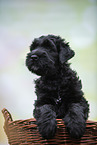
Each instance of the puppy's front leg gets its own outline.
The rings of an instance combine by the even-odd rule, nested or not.
[[[40,134],[41,134],[43,138],[47,139],[52,138],[55,134],[57,128],[56,115],[56,114],[54,110],[52,105],[46,104],[45,105],[37,107],[36,105],[34,111],[34,116],[36,119]]]
[[[72,103],[67,112],[67,113],[63,119],[66,126],[67,130],[72,138],[81,138],[83,135],[85,131],[86,125],[86,120],[88,116],[87,117],[88,113],[88,107],[86,107],[86,108],[79,103]]]

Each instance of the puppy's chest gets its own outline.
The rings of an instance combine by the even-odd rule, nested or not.
[[[39,88],[44,89],[42,90],[54,91],[58,92],[58,90],[59,82],[56,80],[49,80],[43,79],[45,80],[39,80],[37,84]]]
[[[56,105],[60,105],[62,102],[62,96],[60,96],[60,90],[58,88],[57,94],[57,98],[55,98],[55,101]]]
[[[60,85],[59,81],[55,80],[50,81],[52,80],[45,80],[47,79],[41,80],[43,79],[38,79],[36,82],[36,87],[37,85],[36,89],[37,87],[37,91],[41,92],[45,92],[49,94],[51,95],[49,96],[53,96],[55,102],[58,106],[60,104],[62,100],[62,96],[60,94]]]

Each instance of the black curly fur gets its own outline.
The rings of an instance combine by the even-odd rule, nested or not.
[[[44,138],[48,139],[54,137],[57,127],[56,117],[57,118],[61,118],[63,119],[66,126],[68,132],[72,138],[81,138],[83,135],[85,131],[86,125],[86,121],[88,117],[89,110],[89,106],[88,103],[84,97],[83,98],[84,94],[82,88],[81,81],[77,75],[77,73],[70,68],[70,64],[67,61],[75,55],[74,51],[70,49],[69,45],[65,40],[58,36],[50,35],[46,35],[48,36],[42,36],[34,40],[30,47],[30,53],[27,54],[26,65],[31,72],[41,76],[40,78],[35,81],[36,87],[36,91],[37,99],[35,102],[34,117],[36,118],[39,131]]]

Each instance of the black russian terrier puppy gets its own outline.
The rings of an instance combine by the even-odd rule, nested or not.
[[[41,76],[40,78],[35,81],[36,87],[36,91],[37,99],[35,102],[34,116],[36,119],[40,134],[45,138],[48,139],[54,137],[57,127],[56,117],[57,118],[62,118],[66,127],[68,132],[72,138],[81,138],[83,135],[85,131],[86,125],[86,121],[88,117],[89,110],[89,106],[88,103],[83,96],[84,96],[82,89],[81,81],[77,75],[77,73],[70,68],[70,64],[67,61],[75,55],[74,51],[70,49],[70,47],[68,43],[66,43],[64,39],[61,39],[61,37],[52,35],[47,35],[49,36],[42,36],[34,40],[30,47],[30,53],[27,54],[26,65],[31,72]]]

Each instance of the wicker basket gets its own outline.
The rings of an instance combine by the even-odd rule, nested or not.
[[[87,121],[87,124],[85,133],[83,137],[79,140],[74,140],[70,139],[70,138],[67,132],[66,133],[66,128],[62,120],[61,119],[57,119],[57,131],[55,137],[52,139],[47,140],[42,138],[38,131],[36,123],[36,120],[33,118],[25,120],[19,120],[13,121],[11,115],[7,110],[8,109],[3,109],[2,112],[4,116],[5,120],[4,128],[8,139],[9,144],[14,145],[28,145],[32,144],[35,145],[43,145],[50,144],[55,145],[53,144],[62,145],[74,145],[78,144],[83,145],[92,145],[92,144],[96,145],[97,143],[97,122],[89,121]]]

